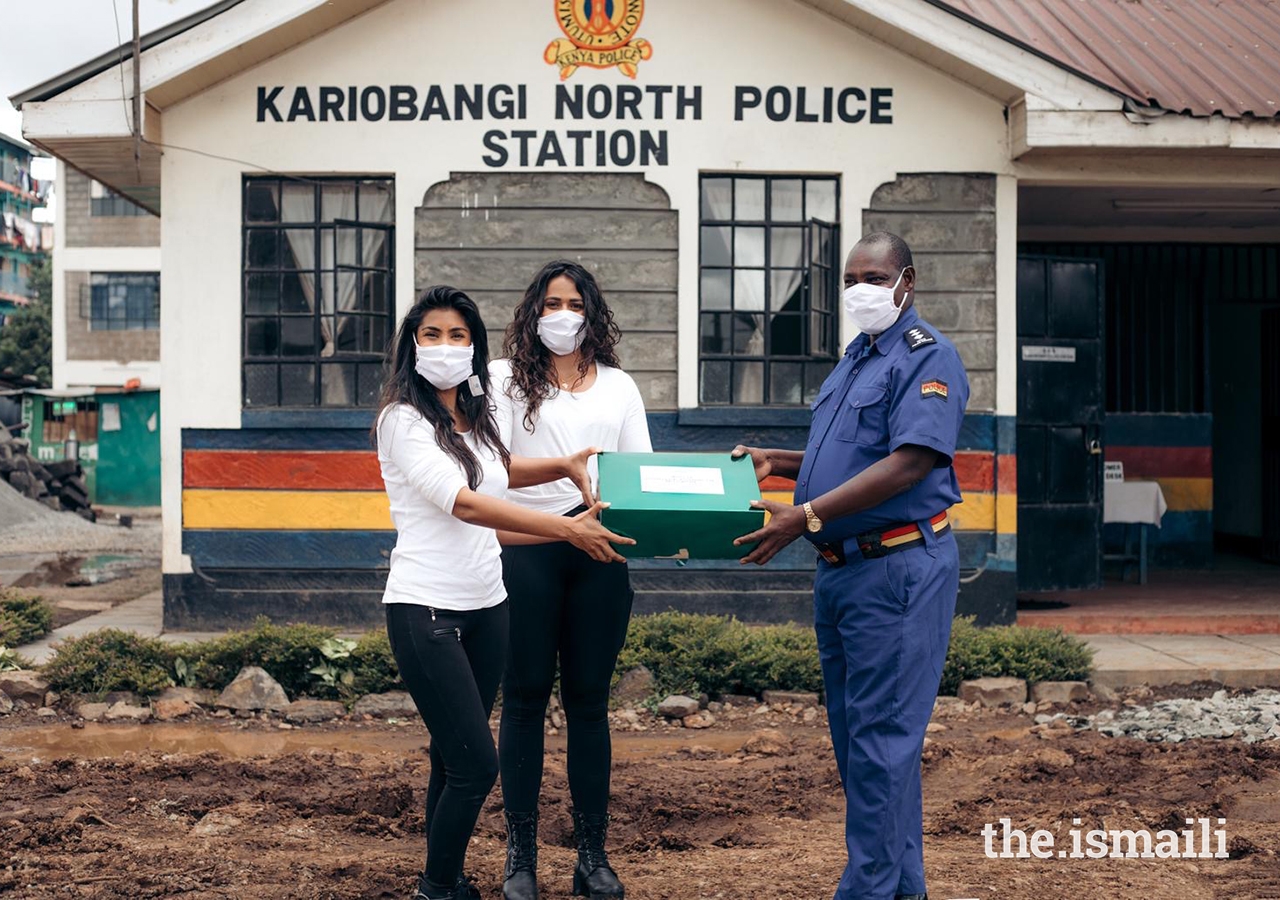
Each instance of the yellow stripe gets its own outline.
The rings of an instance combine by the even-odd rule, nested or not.
[[[1161,486],[1169,511],[1209,511],[1213,509],[1213,479],[1203,477],[1161,478],[1155,479]]]
[[[950,514],[953,529],[960,531],[994,531],[996,527],[996,495],[988,493],[964,492],[962,496],[963,502],[950,508]]]
[[[996,494],[996,531],[1000,534],[1017,534],[1017,495],[1012,493]]]
[[[183,527],[194,529],[274,530],[392,530],[388,499],[384,492],[330,491],[206,490],[192,489],[183,491]]]

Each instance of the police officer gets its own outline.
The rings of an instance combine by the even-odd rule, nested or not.
[[[815,582],[815,622],[833,745],[847,801],[846,838],[849,860],[836,893],[837,900],[923,900],[925,893],[922,846],[921,752],[947,649],[959,582],[958,556],[947,509],[962,500],[952,462],[969,391],[966,374],[955,347],[912,309],[915,274],[909,246],[897,235],[879,231],[866,236],[851,250],[844,272],[844,308],[860,332],[822,387],[814,404],[809,438],[804,451],[736,447],[734,456],[750,454],[759,480],[771,475],[796,478],[795,505],[761,502],[772,515],[764,528],[738,539],[737,543],[760,542],[743,561],[762,565],[797,537],[806,536],[819,552]]]

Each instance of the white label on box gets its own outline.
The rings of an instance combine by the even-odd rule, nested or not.
[[[1076,347],[1038,346],[1027,345],[1022,348],[1022,361],[1039,361],[1076,363]]]
[[[670,493],[720,495],[725,494],[721,469],[715,468],[676,466],[645,466],[640,466],[641,491],[648,493]]]
[[[1124,482],[1123,461],[1106,461],[1104,464],[1104,482]]]

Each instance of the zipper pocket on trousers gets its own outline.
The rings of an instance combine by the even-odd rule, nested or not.
[[[461,632],[460,627],[445,627],[447,628],[432,629],[432,635],[436,637],[441,637],[452,633],[456,638],[458,642],[461,642]]]

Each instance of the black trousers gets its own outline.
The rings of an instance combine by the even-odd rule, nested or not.
[[[425,874],[432,887],[452,889],[462,872],[466,850],[481,808],[498,775],[498,760],[488,723],[506,659],[509,630],[507,602],[486,609],[457,612],[404,603],[386,605],[389,641],[403,680],[431,736],[429,777],[426,808],[427,848]]]
[[[627,633],[633,597],[626,564],[597,562],[567,542],[504,547],[502,557],[513,635],[504,679],[499,751],[505,809],[519,814],[537,810],[543,770],[544,720],[559,663],[561,694],[568,731],[568,778],[574,808],[588,814],[604,814],[608,808],[611,759],[611,746],[607,713],[612,674]]]

